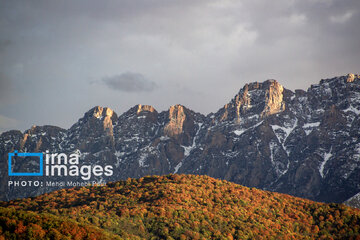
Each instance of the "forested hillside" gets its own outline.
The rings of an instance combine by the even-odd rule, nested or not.
[[[223,180],[219,180],[206,176],[184,175],[168,175],[166,176],[153,176],[110,183],[103,187],[88,187],[68,189],[64,189],[37,197],[0,203],[1,208],[0,225],[0,235],[6,239],[47,239],[57,239],[64,239],[60,236],[66,236],[70,239],[114,239],[116,235],[126,239],[360,239],[360,210],[351,208],[341,204],[329,204],[319,203],[283,194],[270,192],[246,187]]]

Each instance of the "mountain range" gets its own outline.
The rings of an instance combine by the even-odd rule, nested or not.
[[[97,106],[88,111],[69,130],[54,126],[35,126],[24,132],[13,130],[2,133],[0,137],[0,153],[1,173],[0,186],[1,200],[30,197],[59,189],[62,186],[48,186],[40,187],[28,186],[20,189],[8,187],[8,180],[28,180],[30,177],[13,177],[7,175],[8,153],[18,150],[20,152],[48,152],[79,153],[82,163],[113,165],[114,174],[107,178],[92,176],[91,180],[102,181],[114,181],[151,175],[163,175],[174,173],[205,175],[260,189],[278,192],[322,202],[343,202],[360,192],[360,75],[350,74],[344,76],[321,80],[318,84],[311,85],[307,90],[288,90],[275,80],[245,84],[231,100],[216,112],[205,115],[193,111],[181,105],[173,105],[166,111],[158,112],[154,107],[147,105],[136,105],[119,116],[111,108]],[[26,169],[36,167],[38,163],[32,161],[17,164],[18,169]],[[34,180],[44,180],[46,176],[30,178]],[[68,176],[64,179],[71,180],[75,178]]]

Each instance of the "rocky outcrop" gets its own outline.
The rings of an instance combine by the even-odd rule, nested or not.
[[[344,202],[344,204],[345,204],[351,207],[358,208],[360,209],[360,193],[359,193],[355,195]]]
[[[184,123],[186,119],[186,115],[184,111],[184,107],[180,105],[174,105],[176,106],[171,106],[169,110],[169,121],[166,125],[164,129],[164,134],[167,136],[172,137],[180,134],[184,132],[183,131]]]
[[[105,108],[97,106],[86,113],[84,117],[84,121],[87,121],[88,127],[89,128],[98,130],[101,135],[101,130],[103,130],[107,136],[113,136],[113,122],[116,122],[117,118],[117,116],[112,109],[105,107]],[[102,125],[102,129],[98,127]]]
[[[274,80],[268,80],[262,83],[255,82],[255,83],[246,84],[232,100],[216,113],[217,116],[220,116],[216,119],[221,122],[227,122],[231,121],[237,123],[242,123],[251,120],[247,116],[255,116],[259,118],[255,119],[251,119],[256,121],[260,119],[276,113],[281,112],[285,110],[285,102],[283,98],[284,87]]]
[[[285,110],[285,103],[283,100],[283,86],[278,83],[278,82],[274,80],[272,82],[270,79],[269,84],[270,85],[266,91],[265,107],[262,113],[261,114],[262,117],[264,117],[281,112]]]
[[[224,179],[248,186],[286,193],[319,201],[334,202],[343,202],[360,191],[360,75],[350,74],[349,75],[322,80],[305,91],[303,90],[290,91],[274,80],[246,84],[223,108],[206,116],[192,111],[181,105],[173,105],[169,110],[158,113],[151,105],[136,105],[119,116],[109,108],[97,107],[90,110],[68,130],[48,126],[31,128],[23,133],[16,131],[3,132],[0,137],[1,163],[6,167],[7,153],[16,149],[20,151],[81,152],[81,162],[88,164],[109,164],[114,166],[114,175],[105,180],[110,181],[155,174],[181,173],[202,174]],[[4,173],[0,192],[8,194],[2,199],[31,196],[56,189],[52,186],[44,189],[30,188],[21,191],[9,191],[4,185],[9,178]],[[1,167],[1,174],[8,170]],[[102,180],[95,176],[90,180]]]
[[[360,77],[360,75],[350,73],[350,74],[347,75],[346,83],[347,82],[352,82],[356,79],[359,79]]]
[[[155,122],[153,121],[157,121],[158,112],[151,106],[149,105],[143,105],[139,104],[138,106],[137,104],[137,115],[139,116],[143,116],[149,120]]]

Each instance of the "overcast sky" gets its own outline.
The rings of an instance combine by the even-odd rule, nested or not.
[[[151,104],[159,111],[166,110],[171,105],[180,103],[195,111],[205,114],[216,111],[231,99],[245,83],[275,79],[288,89],[304,89],[324,78],[360,72],[360,0],[250,0],[218,1],[184,0],[180,1],[154,0],[101,1],[97,0],[77,1],[24,1],[0,0],[0,132],[12,129],[26,130],[33,125],[48,124],[68,128],[88,110],[97,105],[110,107],[120,114],[137,104]]]

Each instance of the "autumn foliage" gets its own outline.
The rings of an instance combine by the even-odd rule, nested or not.
[[[225,181],[211,178],[207,176],[183,175],[169,175],[167,176],[151,176],[142,178],[110,183],[103,187],[87,187],[62,190],[42,195],[38,197],[6,202],[0,202],[0,239],[18,239],[20,235],[26,239],[57,239],[85,239],[360,239],[360,211],[341,204],[324,204],[290,196],[246,187]]]

